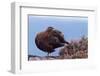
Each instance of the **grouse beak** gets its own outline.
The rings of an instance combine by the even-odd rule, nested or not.
[[[70,43],[66,41],[65,43],[68,44]]]

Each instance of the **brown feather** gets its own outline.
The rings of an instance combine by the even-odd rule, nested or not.
[[[54,52],[54,49],[59,47],[64,46],[64,45],[66,42],[64,39],[64,37],[61,32],[57,30],[55,32],[54,28],[50,27],[48,27],[47,30],[44,31],[37,34],[35,40],[36,46],[41,50],[45,52],[52,53],[50,52]]]

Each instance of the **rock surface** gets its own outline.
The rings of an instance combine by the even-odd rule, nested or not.
[[[39,56],[31,56],[33,55],[29,56],[28,60],[30,61],[33,60],[50,60],[59,59],[59,56],[41,56],[43,57]]]

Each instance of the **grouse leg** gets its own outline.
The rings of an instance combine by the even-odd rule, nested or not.
[[[47,59],[49,59],[50,53],[47,53]]]
[[[49,58],[50,54],[50,53],[48,53],[47,55]]]

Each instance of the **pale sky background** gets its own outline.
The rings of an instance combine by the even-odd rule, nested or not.
[[[45,56],[48,54],[38,49],[35,44],[35,37],[37,33],[43,31],[49,26],[51,26],[59,30],[64,34],[65,40],[69,41],[75,39],[73,40],[77,40],[79,39],[83,36],[86,36],[87,38],[88,32],[88,18],[86,17],[67,17],[51,16],[37,16],[31,15],[27,18],[29,19],[28,32],[28,46],[29,44],[28,51],[28,55],[34,55],[41,56]],[[56,51],[51,54],[52,55],[58,55],[58,51],[59,52],[57,48]]]

